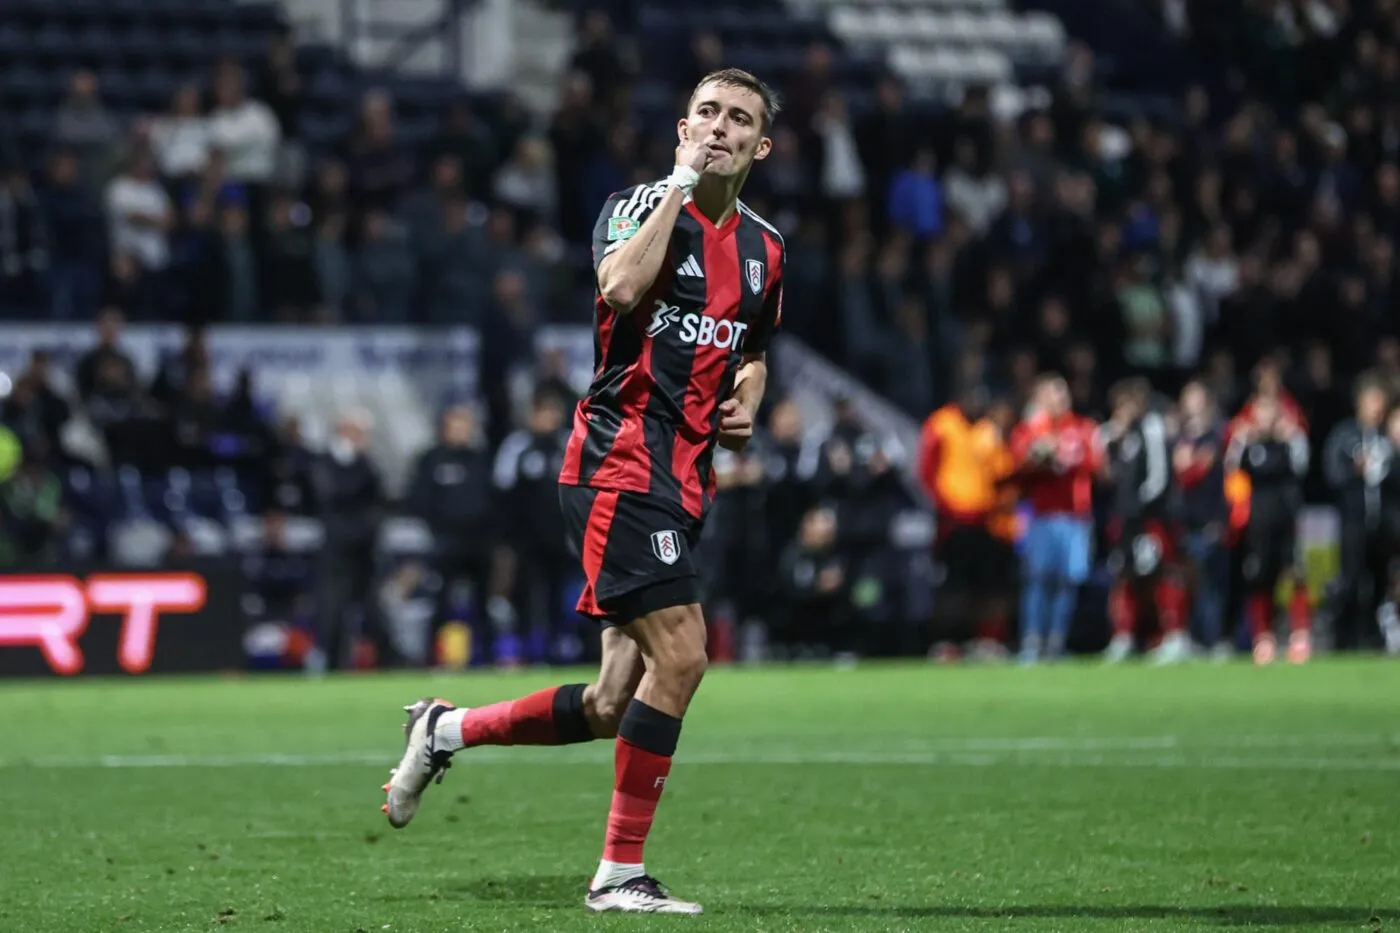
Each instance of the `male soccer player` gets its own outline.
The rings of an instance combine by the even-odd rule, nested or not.
[[[1244,576],[1247,590],[1246,610],[1253,633],[1253,655],[1257,664],[1270,664],[1278,654],[1274,630],[1275,593],[1280,579],[1289,578],[1294,586],[1290,609],[1291,632],[1288,659],[1296,664],[1307,661],[1311,653],[1310,620],[1305,581],[1297,560],[1296,539],[1297,514],[1303,503],[1302,482],[1309,466],[1309,447],[1306,434],[1288,415],[1276,399],[1266,396],[1258,398],[1253,405],[1254,421],[1235,432],[1226,462],[1248,474],[1252,488],[1249,522],[1245,534]]]
[[[1180,426],[1173,454],[1173,465],[1180,494],[1184,549],[1192,572],[1193,593],[1192,614],[1200,643],[1218,657],[1225,657],[1229,644],[1221,642],[1230,577],[1230,556],[1227,549],[1230,536],[1230,507],[1226,494],[1224,427],[1219,418],[1211,392],[1202,381],[1191,381],[1182,389],[1179,406]]]
[[[1122,661],[1132,653],[1144,598],[1151,601],[1162,636],[1154,660],[1169,664],[1189,657],[1189,640],[1185,634],[1187,597],[1176,558],[1176,542],[1169,515],[1170,495],[1173,489],[1170,450],[1165,417],[1151,408],[1151,388],[1144,379],[1128,379],[1112,388],[1112,414],[1103,431],[1109,475],[1113,489],[1113,551],[1108,562],[1115,578],[1108,605],[1113,634],[1104,659],[1110,662]]]
[[[386,787],[389,822],[400,828],[413,817],[423,791],[459,749],[482,745],[551,745],[616,738],[614,790],[602,856],[584,903],[592,911],[699,913],[701,906],[672,897],[643,867],[643,847],[671,767],[684,715],[706,669],[706,625],[698,602],[694,548],[714,492],[712,458],[716,444],[740,450],[749,438],[766,382],[765,350],[780,321],[784,246],[776,230],[737,199],[753,163],[766,157],[772,146],[768,133],[778,106],[773,91],[748,72],[731,69],[708,74],[695,89],[679,126],[676,165],[668,178],[619,192],[608,201],[594,229],[596,378],[578,407],[559,482],[565,524],[587,580],[577,609],[603,623],[601,672],[592,684],[565,685],[483,708],[461,709],[431,697],[410,706],[405,754]]]
[[[1089,576],[1092,544],[1092,497],[1094,477],[1103,461],[1095,423],[1072,412],[1068,388],[1062,376],[1048,375],[1039,378],[1033,391],[1031,415],[1013,431],[1011,445],[1013,464],[1032,513],[1024,542],[1020,654],[1022,663],[1035,663],[1043,654],[1054,659],[1063,654],[1080,587]]]
[[[1012,557],[992,527],[1002,506],[1002,484],[1011,471],[1010,454],[999,426],[987,415],[989,400],[985,389],[972,385],[965,387],[958,399],[932,413],[924,423],[920,440],[919,477],[937,512],[937,555],[946,572],[945,592],[948,608],[938,628],[938,638],[960,642],[965,628],[970,629],[977,650],[990,654],[1005,636],[1006,614],[1005,596],[1012,573],[1007,572]]]
[[[1372,633],[1371,624],[1389,576],[1391,550],[1384,522],[1383,491],[1385,478],[1395,469],[1395,452],[1385,434],[1385,418],[1390,402],[1384,382],[1369,373],[1358,380],[1355,393],[1355,417],[1336,426],[1327,439],[1323,456],[1324,475],[1335,493],[1340,525],[1340,572],[1328,601],[1332,617],[1335,648],[1342,649],[1368,648]]]

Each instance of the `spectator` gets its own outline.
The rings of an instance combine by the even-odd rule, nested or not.
[[[442,578],[434,629],[451,618],[453,595],[462,582],[470,585],[479,619],[491,606],[493,621],[503,627],[513,622],[501,601],[491,602],[492,595],[503,599],[505,594],[492,591],[492,567],[498,539],[492,528],[496,514],[492,483],[493,465],[490,449],[482,441],[473,409],[456,404],[442,414],[438,444],[423,453],[416,464],[408,496],[409,511],[426,522],[434,537],[433,570]]]
[[[889,216],[896,227],[921,239],[926,239],[940,235],[944,229],[942,186],[935,175],[935,157],[932,149],[924,148],[919,151],[911,165],[894,177],[888,196]]]
[[[403,225],[382,211],[372,211],[365,216],[363,239],[354,264],[354,312],[357,319],[404,323],[410,320],[415,267],[407,232]]]
[[[91,192],[80,183],[78,158],[70,151],[61,149],[50,158],[47,182],[39,192],[41,211],[51,237],[50,275],[51,311],[59,320],[74,320],[90,316],[96,312],[101,295],[106,246],[103,236],[103,217],[101,205]]]
[[[433,163],[447,155],[457,160],[465,193],[473,197],[482,197],[489,188],[489,180],[498,163],[497,146],[489,129],[477,120],[467,100],[459,98],[450,103],[444,116],[440,133],[427,148],[428,162]]]
[[[120,130],[116,118],[107,110],[100,97],[97,78],[91,71],[79,70],[72,75],[67,95],[55,112],[51,136],[54,141],[76,153],[80,163],[80,175],[86,188],[99,188],[104,181]]]
[[[42,307],[45,303],[42,287],[49,265],[49,241],[40,204],[21,165],[0,165],[0,294],[8,295],[15,304],[35,308]]]
[[[76,382],[79,398],[86,402],[92,394],[97,384],[98,371],[110,360],[114,361],[121,372],[121,380],[135,385],[137,377],[133,360],[120,346],[121,332],[125,322],[123,314],[118,309],[106,308],[97,316],[96,328],[97,344],[78,359],[75,372]]]
[[[257,96],[268,104],[277,121],[283,139],[294,139],[299,136],[301,111],[305,94],[305,88],[297,61],[293,34],[289,28],[279,26],[270,33],[266,55],[256,80]]]
[[[310,225],[310,209],[287,193],[273,195],[266,226],[267,230],[259,277],[263,284],[260,294],[261,304],[280,320],[304,321],[313,313],[320,299],[316,270],[314,233]]]
[[[106,206],[111,232],[112,249],[117,255],[130,254],[144,272],[158,272],[166,268],[170,259],[169,235],[175,223],[175,215],[171,201],[156,175],[154,158],[148,151],[137,151],[130,158],[125,172],[114,179],[106,191]]]
[[[358,209],[366,211],[394,211],[412,181],[415,167],[412,155],[397,139],[391,98],[385,90],[372,90],[363,97],[358,127],[345,148],[344,157],[349,173],[350,189]]]
[[[549,221],[554,218],[557,206],[557,198],[551,154],[546,140],[528,136],[520,141],[511,159],[502,166],[496,178],[494,193],[499,201],[532,220]]]
[[[232,199],[222,206],[219,216],[221,237],[222,265],[225,274],[222,316],[227,321],[244,322],[254,320],[261,305],[261,284],[258,278],[258,265],[250,234],[248,210],[238,199]]]
[[[857,146],[845,99],[839,92],[833,91],[824,97],[821,110],[814,117],[813,128],[821,140],[821,189],[825,197],[835,202],[851,201],[865,192],[865,173]]]
[[[611,109],[618,105],[618,93],[637,70],[634,58],[615,36],[611,19],[604,10],[594,8],[584,14],[577,48],[569,67],[588,75],[597,98],[604,107]]]
[[[161,173],[166,178],[181,184],[197,181],[210,164],[211,126],[201,113],[200,94],[198,86],[190,82],[181,86],[174,95],[168,113],[153,120],[150,131],[151,147]]]
[[[366,454],[370,424],[367,413],[353,412],[342,415],[326,454],[314,463],[311,474],[315,500],[325,533],[318,570],[319,610],[317,650],[308,661],[309,670],[337,670],[346,662],[350,608],[360,611],[383,664],[394,664],[394,652],[386,631],[380,624],[373,597],[374,553],[385,496],[378,472]]]
[[[63,491],[61,481],[46,467],[44,453],[40,450],[26,450],[17,472],[0,483],[0,566],[13,571],[17,569],[30,570],[48,568],[56,565],[61,554],[61,533],[68,520],[63,505]]]
[[[969,139],[959,139],[955,144],[954,165],[945,176],[944,180],[949,208],[960,215],[977,237],[986,235],[992,223],[1005,209],[1007,202],[1006,184],[996,175],[978,172],[976,147]]]
[[[244,70],[235,60],[224,60],[216,68],[213,81],[214,105],[208,119],[209,140],[212,147],[221,151],[226,161],[224,172],[229,181],[257,186],[268,182],[275,170],[281,132],[272,110],[263,102],[246,96]]]
[[[14,381],[10,394],[0,409],[0,422],[10,429],[30,456],[52,463],[61,458],[63,451],[62,432],[72,416],[70,404],[51,386],[51,360],[47,351],[35,350],[32,354],[28,366]]]

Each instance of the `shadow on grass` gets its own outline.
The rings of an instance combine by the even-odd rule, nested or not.
[[[1346,923],[1361,926],[1379,915],[1369,908],[1316,906],[1276,906],[1175,907],[1146,905],[1107,906],[1043,906],[1029,905],[994,908],[901,905],[797,906],[736,904],[709,911],[718,914],[821,917],[926,918],[1007,920],[1025,918],[1072,920],[1169,920],[1223,926],[1264,926],[1298,928],[1312,925]],[[1396,911],[1383,911],[1380,916],[1390,920],[1398,916]]]
[[[1394,921],[1400,911],[1344,906],[1246,906],[1190,907],[1142,905],[1114,906],[1062,906],[1028,905],[991,908],[898,904],[788,906],[739,902],[732,904],[711,904],[706,912],[714,915],[831,918],[924,918],[1008,920],[1017,918],[1111,920],[1155,920],[1189,922],[1218,926],[1256,926],[1292,928],[1341,923],[1362,925],[1379,918]],[[587,879],[576,875],[561,876],[523,875],[510,877],[482,878],[449,886],[446,897],[533,908],[574,908],[580,906],[586,891]]]

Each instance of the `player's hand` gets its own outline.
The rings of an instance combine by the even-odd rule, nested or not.
[[[687,129],[685,138],[676,149],[676,165],[688,167],[702,174],[712,155],[711,151],[708,147],[708,139],[698,140],[691,138]]]
[[[753,417],[739,400],[731,397],[723,401],[719,407],[720,419],[718,440],[721,447],[734,451],[742,450],[753,434]]]

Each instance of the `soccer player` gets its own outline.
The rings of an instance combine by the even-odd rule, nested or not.
[[[1193,617],[1200,643],[1218,658],[1227,657],[1228,643],[1221,643],[1230,578],[1230,508],[1226,492],[1224,428],[1218,416],[1211,392],[1203,382],[1191,381],[1182,389],[1179,406],[1180,427],[1173,456],[1173,465],[1180,494],[1184,547],[1192,573],[1193,591]]]
[[[709,74],[696,86],[679,128],[675,167],[667,179],[617,192],[606,204],[594,230],[596,378],[578,407],[559,482],[565,525],[587,580],[577,608],[603,625],[601,670],[594,683],[559,686],[523,698],[474,709],[459,709],[442,699],[423,699],[409,707],[405,755],[386,786],[390,824],[401,828],[413,818],[424,790],[460,749],[483,745],[553,745],[615,738],[615,782],[602,855],[584,904],[592,911],[700,914],[701,906],[675,898],[644,869],[643,850],[680,736],[683,717],[707,667],[706,627],[697,592],[694,548],[715,489],[712,462],[716,444],[738,451],[748,441],[766,383],[765,349],[780,322],[784,245],[775,229],[737,199],[753,163],[768,156],[777,98],[765,84],[747,72],[731,69]]]
[[[1340,526],[1340,571],[1329,600],[1336,649],[1369,648],[1370,627],[1387,582],[1391,554],[1383,519],[1383,486],[1386,476],[1394,470],[1395,452],[1385,434],[1385,418],[1390,402],[1384,382],[1369,373],[1357,381],[1355,417],[1336,426],[1328,437],[1323,454],[1324,475],[1335,494]]]
[[[1112,414],[1103,431],[1109,475],[1113,490],[1113,526],[1114,550],[1108,561],[1115,578],[1108,605],[1113,635],[1105,655],[1105,661],[1120,662],[1132,653],[1144,597],[1152,602],[1162,638],[1153,658],[1160,663],[1172,663],[1189,658],[1190,642],[1185,634],[1187,597],[1176,558],[1175,538],[1170,529],[1169,501],[1173,486],[1168,430],[1164,416],[1151,408],[1151,389],[1144,379],[1130,379],[1112,388]]]
[[[1303,502],[1302,482],[1309,466],[1309,445],[1306,435],[1275,398],[1261,395],[1253,404],[1253,421],[1237,430],[1227,454],[1227,463],[1243,471],[1250,479],[1252,491],[1248,526],[1245,533],[1244,575],[1247,592],[1246,612],[1253,632],[1253,656],[1257,664],[1270,664],[1276,659],[1277,647],[1274,629],[1275,592],[1281,579],[1286,577],[1294,584],[1290,610],[1291,632],[1288,659],[1295,664],[1307,661],[1311,653],[1310,618],[1305,581],[1296,557],[1296,519]]]
[[[1064,379],[1057,375],[1040,376],[1032,392],[1032,412],[1012,433],[1011,449],[1017,477],[1032,511],[1024,542],[1021,614],[1021,662],[1034,664],[1043,655],[1053,658],[1062,656],[1077,601],[1077,590],[1089,576],[1092,544],[1092,499],[1094,478],[1103,460],[1095,423],[1071,411],[1069,391]]]
[[[940,639],[952,638],[957,643],[965,625],[972,624],[976,650],[987,655],[1005,636],[1009,561],[993,528],[1002,503],[1001,485],[1011,471],[1010,455],[999,426],[987,415],[990,400],[982,387],[968,386],[958,399],[932,413],[922,426],[919,456],[919,479],[935,507],[937,519],[936,553],[946,572],[946,613],[938,633]]]

